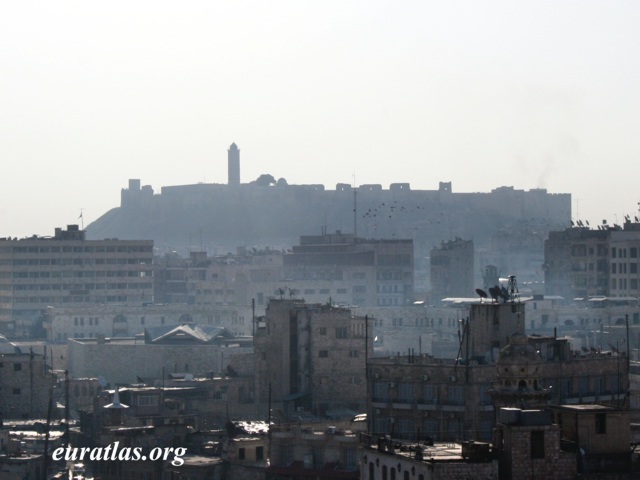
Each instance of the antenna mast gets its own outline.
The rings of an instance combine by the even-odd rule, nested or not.
[[[353,200],[354,225],[354,243],[358,242],[357,241],[357,192],[355,180],[355,172],[353,175],[353,191],[354,195]]]

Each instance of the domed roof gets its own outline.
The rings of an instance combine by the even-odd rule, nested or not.
[[[21,354],[22,352],[20,348],[13,343],[7,340],[5,336],[0,335],[0,354]]]

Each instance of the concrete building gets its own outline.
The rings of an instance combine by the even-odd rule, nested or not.
[[[231,356],[238,353],[251,353],[253,350],[249,340],[236,338],[224,329],[216,327],[202,326],[195,329],[188,325],[173,325],[164,327],[165,334],[156,334],[136,337],[120,338],[105,338],[100,336],[93,338],[68,340],[68,372],[73,378],[92,377],[98,378],[102,377],[112,384],[139,383],[138,376],[146,382],[158,380],[172,373],[201,374],[207,376],[210,372],[221,373],[228,367]]]
[[[492,461],[488,444],[476,444],[485,448],[486,452],[471,458],[463,455],[463,445],[451,443],[401,443],[388,438],[366,437],[361,451],[360,480],[401,479],[432,480],[498,480],[499,468],[496,461]]]
[[[42,334],[42,319],[47,307],[53,305],[68,306],[94,304],[119,304],[140,305],[153,301],[153,279],[152,274],[153,240],[86,240],[84,231],[79,230],[78,225],[69,225],[66,230],[57,228],[53,237],[8,238],[0,239],[0,331],[14,337],[37,336]]]
[[[47,340],[51,343],[66,343],[68,338],[95,338],[101,335],[109,338],[132,337],[144,333],[145,328],[150,328],[188,323],[193,323],[224,328],[236,336],[252,336],[252,308],[246,305],[214,305],[152,304],[142,306],[126,305],[106,305],[88,305],[69,307],[48,307],[46,311],[43,324]]]
[[[457,238],[443,243],[431,250],[430,259],[431,289],[430,293],[431,303],[436,303],[446,297],[468,297],[472,296],[475,288],[474,283],[475,278],[474,257],[474,245],[472,240],[465,240]]]
[[[322,416],[346,410],[356,413],[365,407],[366,399],[365,367],[368,355],[372,353],[372,339],[367,337],[366,318],[353,316],[350,310],[329,305],[311,305],[299,300],[274,300],[269,301],[265,317],[259,319],[254,344],[256,359],[256,392],[259,403],[266,405],[270,397],[274,409],[280,409],[286,418],[298,411],[307,411]]]
[[[341,429],[334,426],[318,429],[311,425],[294,425],[286,424],[273,427],[271,435],[271,462],[265,473],[265,479],[270,480],[290,479],[309,480],[327,480],[334,479],[359,480],[358,455],[359,437],[357,432]]]
[[[479,480],[545,479],[594,478],[628,479],[637,478],[638,470],[632,466],[628,430],[628,413],[596,405],[561,405],[554,408],[555,418],[550,411],[513,408],[503,408],[499,410],[492,443],[473,441],[438,443],[429,438],[412,442],[401,441],[389,436],[381,437],[362,435],[363,449],[360,453],[360,479],[365,480],[415,478],[419,480]]]
[[[275,297],[303,298],[310,303],[332,303],[342,305],[374,307],[379,306],[404,306],[413,303],[413,244],[411,240],[366,240],[338,232],[334,234],[300,237],[300,243],[287,252],[267,248],[262,250],[238,248],[235,255],[207,256],[206,252],[191,252],[187,259],[172,254],[157,258],[154,267],[155,297],[158,302],[197,305],[233,305],[246,307],[254,304],[259,314],[263,312],[268,300]]]
[[[545,243],[545,278],[546,294],[559,295],[567,298],[600,296],[617,297],[640,297],[640,271],[638,267],[640,247],[640,223],[627,221],[621,226],[611,226],[605,225],[596,230],[586,227],[574,227],[559,231],[551,231]]]
[[[414,299],[414,262],[413,241],[405,239],[391,240],[368,240],[357,238],[352,234],[343,234],[339,230],[334,234],[325,234],[317,236],[301,236],[299,245],[293,247],[291,252],[284,255],[284,277],[289,280],[298,288],[298,283],[313,280],[327,281],[338,286],[336,298],[331,297],[334,303],[359,306],[399,306],[410,305]],[[297,292],[310,302],[318,301],[325,302],[329,300],[326,293],[311,291],[305,286],[305,290]]]
[[[0,334],[0,418],[7,419],[17,419],[46,418],[49,400],[52,394],[52,390],[56,382],[56,377],[48,371],[45,357],[32,351],[24,352]]]
[[[569,478],[575,478],[577,473],[575,453],[561,443],[562,437],[561,428],[553,422],[550,413],[543,410],[523,410],[515,408],[501,408],[499,412],[494,446],[499,466],[499,478],[507,480],[516,479],[534,479],[538,478],[562,480]]]
[[[524,336],[524,303],[503,303],[478,303],[471,305],[470,316],[461,333],[457,359],[436,359],[426,355],[396,356],[370,359],[368,369],[370,403],[368,409],[371,433],[378,435],[393,435],[397,438],[414,439],[426,435],[441,441],[480,440],[489,442],[495,419],[495,406],[513,406],[521,408],[539,408],[547,403],[574,403],[597,402],[614,406],[625,404],[628,387],[628,367],[624,353],[573,351],[568,339],[552,337]]]
[[[174,254],[169,254],[155,259],[154,269],[155,295],[156,301],[160,303],[175,304],[223,306],[250,307],[254,300],[258,313],[263,312],[269,297],[278,296],[279,288],[287,287],[282,274],[283,254],[280,250],[238,248],[235,254],[208,256],[205,251],[190,252],[188,259]]]
[[[576,455],[578,462],[578,472],[586,476],[609,475],[613,477],[615,473],[624,478],[637,478],[631,471],[632,451],[630,447],[631,439],[629,410],[594,404],[584,405],[562,405],[552,407],[555,422],[559,425],[565,448]]]

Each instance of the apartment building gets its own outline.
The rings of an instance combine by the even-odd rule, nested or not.
[[[447,241],[432,249],[430,253],[431,303],[437,303],[445,297],[469,297],[473,295],[474,289],[474,245],[472,240],[464,240],[459,237],[453,240]]]
[[[77,225],[69,225],[66,230],[57,227],[53,237],[7,238],[0,239],[0,331],[15,337],[42,336],[42,319],[47,306],[67,306],[97,304],[125,304],[140,305],[153,301],[153,279],[152,274],[153,240],[86,240],[84,231],[80,230]]]
[[[0,335],[0,418],[11,419],[46,418],[48,405],[52,389],[56,382],[56,377],[49,372],[46,363],[47,359],[41,354],[30,351],[23,351],[14,344],[8,341],[4,336]]]
[[[207,256],[206,252],[191,252],[188,259],[172,254],[157,259],[154,267],[155,297],[157,302],[203,305],[254,305],[261,314],[271,297],[302,298],[309,303],[330,303],[345,306],[390,307],[412,305],[414,292],[413,240],[366,240],[338,232],[331,234],[300,237],[300,244],[286,252],[270,249],[256,249],[238,248],[235,254]]]
[[[415,440],[426,435],[440,441],[491,440],[497,407],[545,408],[548,403],[593,403],[621,407],[627,403],[628,369],[625,352],[574,351],[568,338],[524,336],[525,304],[517,302],[498,303],[486,302],[471,305],[469,320],[464,323],[456,359],[442,359],[424,355],[395,356],[370,359],[368,367],[370,432],[376,435],[392,435],[398,438]]]
[[[640,258],[640,223],[627,221],[621,226],[601,226],[597,230],[586,227],[576,227],[568,228],[563,231],[550,232],[549,237],[545,242],[545,259],[544,264],[546,293],[550,295],[558,295],[569,298],[596,296],[621,297],[640,297],[640,271],[638,265]]]
[[[414,297],[414,256],[413,239],[388,239],[374,240],[357,238],[352,234],[344,234],[337,230],[334,234],[324,234],[316,236],[301,236],[299,245],[293,247],[291,252],[284,255],[284,276],[297,284],[301,281],[328,281],[338,286],[337,296],[331,298],[338,303],[361,306],[400,306],[412,304]],[[317,292],[305,291],[303,296],[308,302],[327,301],[326,293],[316,297]]]
[[[44,325],[47,340],[52,343],[66,343],[68,338],[95,338],[101,335],[105,337],[131,337],[144,333],[145,328],[191,323],[227,328],[235,336],[252,336],[252,310],[250,306],[242,305],[194,305],[172,304],[128,305],[105,304],[103,305],[87,305],[68,307],[50,307],[45,310]]]
[[[260,403],[266,404],[270,396],[275,409],[281,409],[285,417],[302,410],[319,415],[330,415],[332,410],[348,409],[357,412],[364,408],[366,401],[365,365],[367,356],[372,353],[372,339],[367,337],[366,318],[354,316],[349,309],[339,308],[326,304],[307,304],[301,300],[286,300],[272,299],[267,306],[266,315],[259,320],[254,343],[256,359],[256,395]]]

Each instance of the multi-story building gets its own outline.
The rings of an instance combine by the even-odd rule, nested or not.
[[[379,240],[368,240],[357,238],[352,234],[344,234],[338,231],[334,234],[325,234],[317,236],[301,236],[299,245],[293,247],[291,252],[284,255],[284,276],[298,288],[299,282],[326,281],[337,286],[336,297],[332,298],[336,303],[361,306],[401,306],[410,304],[414,301],[413,241],[409,239]],[[312,291],[310,285],[300,292],[308,302],[321,301],[325,303],[328,299],[327,293]]]
[[[66,230],[56,228],[54,237],[8,238],[0,239],[0,330],[13,336],[41,335],[43,314],[48,306],[56,305],[65,306],[95,304],[121,304],[140,305],[153,301],[153,279],[152,274],[153,240],[86,240],[84,231],[79,230],[78,225],[69,225]]]
[[[254,343],[256,359],[256,394],[259,402],[266,404],[270,397],[274,408],[281,409],[286,417],[300,408],[321,415],[328,415],[331,411],[348,409],[357,412],[365,407],[366,400],[365,366],[367,357],[372,351],[372,337],[367,338],[368,331],[365,318],[353,316],[349,309],[339,308],[326,304],[307,304],[300,300],[282,300],[272,299],[269,303],[264,317],[259,320]]]
[[[495,406],[513,406],[523,408],[540,408],[547,404],[595,402],[616,406],[625,405],[628,386],[628,367],[624,353],[593,351],[575,352],[566,338],[536,336],[524,337],[524,303],[514,302],[501,303],[485,302],[471,305],[469,320],[465,322],[459,344],[457,360],[438,359],[425,355],[396,356],[369,359],[369,409],[370,432],[379,435],[392,434],[399,438],[416,439],[422,434],[440,440],[490,440],[495,420]]]
[[[49,401],[53,394],[52,390],[57,378],[48,371],[44,355],[37,354],[32,351],[24,352],[0,334],[0,418],[11,419],[46,418]]]
[[[272,297],[303,298],[310,303],[333,303],[339,305],[364,306],[404,306],[413,303],[413,240],[367,240],[337,232],[318,236],[301,236],[299,244],[289,252],[267,249],[262,250],[238,248],[236,255],[209,256],[204,252],[192,252],[187,260],[172,254],[157,259],[154,267],[155,297],[157,302],[205,305],[254,305],[261,312]]]
[[[358,480],[358,458],[359,436],[357,432],[340,428],[336,426],[326,426],[320,429],[317,425],[284,424],[273,427],[271,434],[271,460],[270,465],[265,472],[265,479],[270,480],[279,480],[285,478],[293,478],[301,480],[330,479]]]
[[[545,261],[544,265],[546,294],[560,295],[566,298],[585,297],[600,295],[609,297],[640,296],[640,271],[638,267],[640,247],[640,223],[627,221],[623,226],[602,226],[595,230],[585,227],[574,227],[559,231],[549,233],[549,237],[545,243]]]
[[[146,382],[160,381],[171,373],[183,373],[204,375],[224,372],[228,366],[232,355],[240,353],[251,353],[250,339],[241,339],[233,337],[229,332],[222,328],[204,325],[183,324],[185,325],[169,325],[147,329],[144,336],[108,339],[100,335],[96,338],[68,339],[68,371],[73,378],[92,377],[102,377],[111,382],[120,384],[135,383],[141,378]]]
[[[284,288],[287,283],[282,281],[282,251],[267,249],[261,250],[238,248],[235,255],[207,256],[206,251],[191,252],[189,258],[182,258],[175,254],[169,254],[155,259],[154,270],[155,296],[156,302],[163,303],[197,305],[230,305],[243,306],[251,305],[253,300],[258,310],[263,311],[269,297],[277,295],[280,288]]]
[[[609,261],[610,254],[609,250],[610,230],[595,230],[585,227],[574,227],[559,231],[549,232],[549,237],[545,242],[544,256],[545,286],[546,294],[561,296],[568,299],[598,295],[608,295],[610,289],[609,274],[610,270]]]
[[[252,336],[252,309],[248,305],[195,305],[173,304],[154,304],[139,306],[104,304],[106,305],[88,305],[69,307],[50,307],[45,310],[44,325],[47,340],[52,343],[66,343],[68,338],[95,338],[101,335],[105,337],[131,337],[144,333],[145,328],[191,323],[225,328],[236,336]]]
[[[540,478],[560,480],[575,477],[577,470],[575,453],[562,448],[560,427],[552,422],[551,415],[543,410],[500,409],[494,444],[470,440],[460,443],[435,443],[432,438],[428,441],[400,442],[392,438],[369,437],[363,436],[364,447],[361,453],[360,471],[362,480],[373,480],[381,478],[399,478],[422,480],[454,480],[463,478],[468,480],[501,479],[529,479]]]
[[[431,296],[432,302],[437,302],[446,297],[467,297],[472,296],[474,289],[474,249],[473,240],[456,239],[441,243],[438,247],[433,248],[430,253]]]

